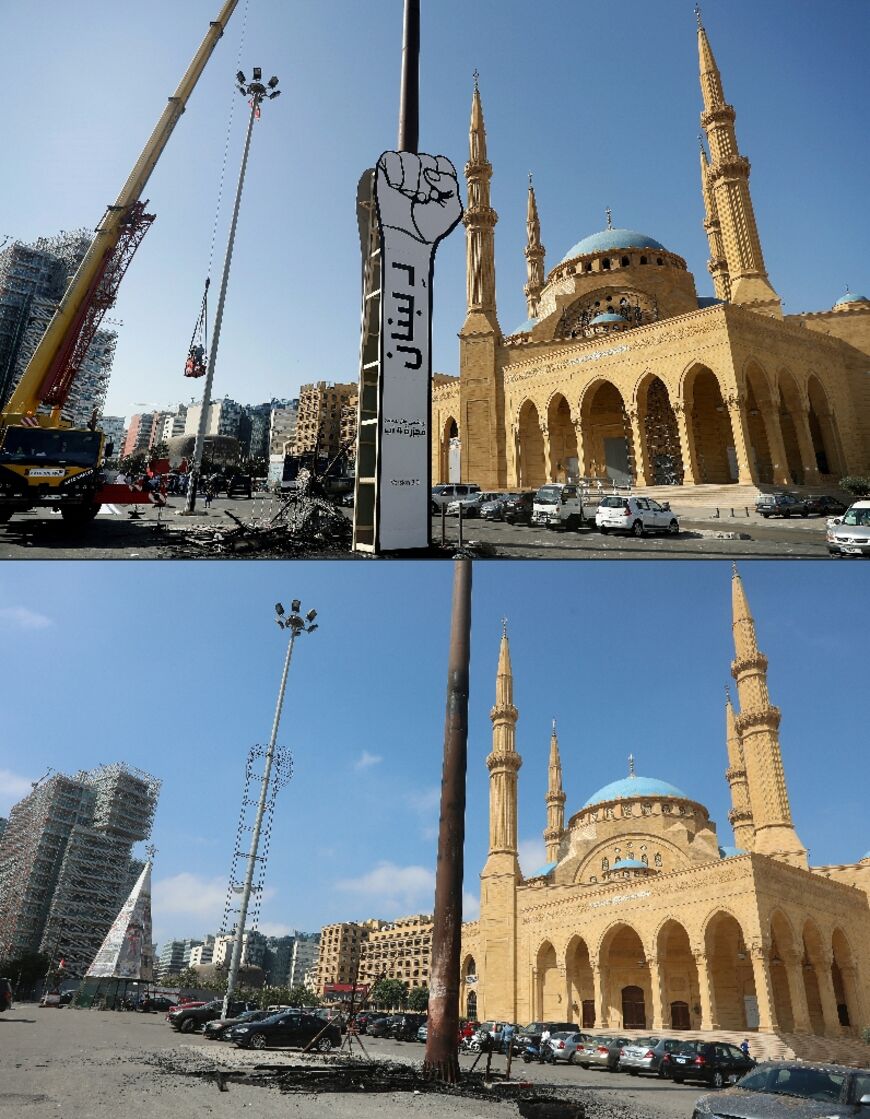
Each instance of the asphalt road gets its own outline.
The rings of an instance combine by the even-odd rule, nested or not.
[[[765,521],[753,515],[699,520],[683,519],[679,536],[657,535],[637,539],[592,531],[565,532],[473,519],[463,522],[464,541],[492,545],[498,558],[590,559],[695,558],[726,559],[748,558],[829,559],[825,541],[825,518]],[[278,510],[280,501],[268,494],[249,499],[216,499],[207,513],[200,501],[196,517],[179,517],[184,499],[174,498],[164,510],[141,506],[142,517],[130,518],[127,508],[106,506],[91,525],[73,530],[51,509],[38,509],[17,515],[0,529],[0,558],[109,559],[212,558],[208,548],[184,548],[182,537],[189,529],[232,529],[233,523],[226,515],[228,511],[245,521],[265,522]],[[445,519],[447,542],[458,541],[458,522],[454,517]],[[438,544],[443,529],[440,516],[432,520],[432,539]]]
[[[231,1082],[221,1091],[211,1070],[252,1071],[256,1065],[278,1066],[313,1063],[296,1052],[238,1050],[231,1044],[208,1041],[201,1035],[172,1032],[163,1015],[40,1008],[33,1004],[20,1004],[0,1016],[0,1115],[24,1119],[118,1119],[176,1119],[184,1115],[208,1116],[212,1119],[238,1119],[249,1110],[264,1119],[364,1119],[517,1119],[516,1103],[435,1094],[387,1093],[281,1093],[273,1088]],[[560,1089],[572,1088],[586,1106],[588,1119],[688,1119],[702,1089],[649,1078],[637,1078],[565,1066],[542,1066],[515,1061],[511,1078]],[[424,1046],[362,1037],[369,1059],[421,1063]],[[494,1056],[492,1069],[502,1072],[506,1058]],[[462,1056],[462,1067],[471,1067],[473,1057]]]

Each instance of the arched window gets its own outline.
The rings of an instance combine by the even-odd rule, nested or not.
[[[640,258],[640,264],[645,266],[648,262],[647,257],[642,255]]]
[[[602,860],[601,867],[602,871],[607,871],[609,868],[609,859],[605,856]]]
[[[641,862],[646,866],[648,866],[648,857],[646,853],[641,854]]]
[[[657,868],[662,866],[662,857],[660,853],[656,853],[654,857],[654,864]]]
[[[592,271],[592,263],[588,261],[585,265],[585,269],[584,269],[587,273]]]
[[[602,268],[605,270],[609,270],[611,266],[611,263],[609,259],[603,259],[602,262]]]
[[[630,263],[629,257],[625,256],[624,255],[621,259],[621,265],[624,267],[629,265]]]
[[[660,257],[658,257],[656,262],[659,266],[663,265],[663,259]]]

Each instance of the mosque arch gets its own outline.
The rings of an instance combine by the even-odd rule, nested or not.
[[[675,919],[669,918],[660,926],[655,939],[655,956],[658,962],[659,982],[662,997],[663,1027],[677,1029],[700,1028],[700,1019],[697,1013],[693,1023],[690,1008],[700,1005],[700,992],[698,971],[688,932],[684,925]]]
[[[576,481],[579,476],[578,451],[576,433],[569,403],[562,393],[556,392],[550,399],[547,408],[547,427],[549,446],[550,480],[559,482]]]
[[[635,474],[635,457],[625,402],[621,392],[610,380],[597,379],[588,386],[583,394],[580,407],[582,436],[585,462],[581,464],[583,475],[590,478],[607,479],[618,484],[627,484],[633,481]]]
[[[772,995],[776,1019],[780,1027],[787,1032],[793,1032],[797,1024],[790,986],[788,967],[796,958],[795,936],[791,923],[785,913],[779,908],[771,913],[769,925],[770,932],[768,957],[770,962],[770,978]]]
[[[787,368],[779,369],[777,407],[788,473],[792,484],[800,485],[804,483],[805,470],[801,455],[800,435],[803,431],[805,411],[801,395],[794,377]]]
[[[635,393],[639,427],[645,453],[641,459],[647,463],[648,484],[659,485],[682,485],[684,476],[683,462],[677,421],[668,390],[663,380],[653,372],[646,372],[640,382]]]
[[[545,940],[540,946],[536,955],[535,976],[535,994],[536,1016],[543,1020],[560,1018],[564,1011],[560,986],[556,951],[550,940]]]
[[[524,489],[534,489],[546,483],[545,444],[538,409],[533,401],[526,399],[519,411],[517,425],[517,450],[518,458],[517,467],[518,487]]]
[[[474,955],[468,954],[462,960],[460,971],[461,986],[460,997],[460,1004],[464,1009],[466,1016],[470,1018],[477,1018],[477,984],[478,978],[476,961]]]
[[[579,935],[575,935],[569,940],[565,956],[566,984],[568,1000],[567,1017],[587,1028],[595,1027],[596,1016],[594,981],[589,947],[585,939]]]
[[[855,957],[845,933],[839,928],[835,928],[831,938],[832,962],[832,981],[835,994],[839,1024],[850,1033],[855,1033],[859,1024],[865,1021],[860,995]]]
[[[753,472],[757,481],[764,484],[771,484],[777,481],[777,471],[784,465],[774,460],[773,449],[779,445],[777,434],[773,428],[777,418],[773,408],[771,387],[767,375],[756,359],[750,359],[744,369],[744,380],[746,396],[746,421],[750,455],[754,467]]]
[[[735,442],[730,416],[724,400],[719,379],[710,367],[694,363],[683,377],[682,386],[691,450],[695,466],[696,481],[700,483],[723,484],[735,483],[738,479],[738,467]]]
[[[652,1005],[652,994],[648,961],[642,938],[633,926],[624,922],[619,922],[609,927],[601,938],[598,955],[601,978],[601,1025],[629,1027],[624,1018],[627,1008],[634,1019],[638,1017],[643,1009],[644,1020],[631,1028],[646,1028],[646,1009]],[[624,992],[630,988],[626,1004]],[[638,990],[642,993],[642,999],[637,995]]]
[[[839,448],[839,434],[828,396],[817,375],[811,374],[807,382],[807,400],[809,405],[808,420],[816,467],[820,475],[840,475],[844,473],[842,457]]]
[[[805,921],[802,932],[802,970],[804,987],[812,1032],[821,1035],[826,1034],[823,992],[830,965],[826,959],[823,937],[816,922],[810,918]]]
[[[441,426],[441,436],[439,445],[440,453],[440,461],[439,476],[441,482],[458,482],[460,478],[460,448],[458,423],[453,416],[447,416]]]
[[[757,1021],[757,999],[752,962],[747,951],[744,930],[735,916],[725,909],[717,909],[704,923],[703,940],[712,1019],[720,1029],[743,1031],[749,1028],[750,1021]]]

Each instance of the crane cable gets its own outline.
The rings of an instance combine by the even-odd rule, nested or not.
[[[199,318],[194,328],[183,374],[187,377],[200,377],[206,374],[208,348],[207,343],[207,299],[215,253],[216,241],[222,205],[236,100],[234,89],[230,102],[218,188],[214,221],[212,229],[203,299]],[[236,63],[237,70],[241,68],[242,55],[246,35],[249,0],[245,0]]]

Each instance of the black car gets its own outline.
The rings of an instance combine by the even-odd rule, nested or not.
[[[791,493],[779,492],[767,494],[761,494],[756,501],[755,510],[765,519],[774,516],[780,516],[787,519],[793,516],[807,517],[809,512],[807,504],[804,500]]]
[[[237,1047],[260,1049],[275,1046],[297,1047],[302,1048],[317,1038],[313,1048],[317,1052],[328,1052],[341,1045],[341,1031],[334,1022],[326,1022],[321,1018],[295,1010],[280,1012],[258,1022],[233,1026],[228,1032],[229,1038]]]
[[[378,1018],[369,1023],[367,1033],[373,1037],[386,1037],[390,1036],[392,1027],[396,1020],[401,1017],[400,1014]]]
[[[671,1079],[678,1084],[686,1080],[699,1080],[715,1088],[720,1088],[727,1084],[736,1083],[743,1075],[756,1066],[756,1062],[736,1046],[722,1042],[687,1041],[671,1056],[670,1069]]]
[[[841,501],[827,495],[810,495],[805,498],[805,503],[808,513],[829,516],[833,516],[840,515],[846,511],[847,506]]]
[[[209,1022],[220,1018],[223,1011],[223,1000],[214,1000],[203,1005],[180,1010],[169,1018],[172,1028],[181,1032],[190,1032],[202,1028]],[[234,1017],[248,1010],[257,1009],[254,1004],[236,1001],[229,1004],[229,1016]]]
[[[250,1010],[232,1018],[223,1019],[219,1018],[206,1023],[204,1029],[205,1037],[214,1040],[228,1040],[228,1031],[237,1025],[248,1024],[260,1021],[272,1016],[268,1010]]]
[[[513,495],[504,502],[502,514],[502,518],[506,523],[530,525],[535,495],[537,491],[528,491]]]
[[[387,1035],[398,1041],[416,1041],[419,1027],[427,1020],[424,1014],[403,1014],[396,1017]]]
[[[10,980],[6,978],[0,978],[0,1012],[3,1012],[11,1008],[13,999],[13,993]]]

